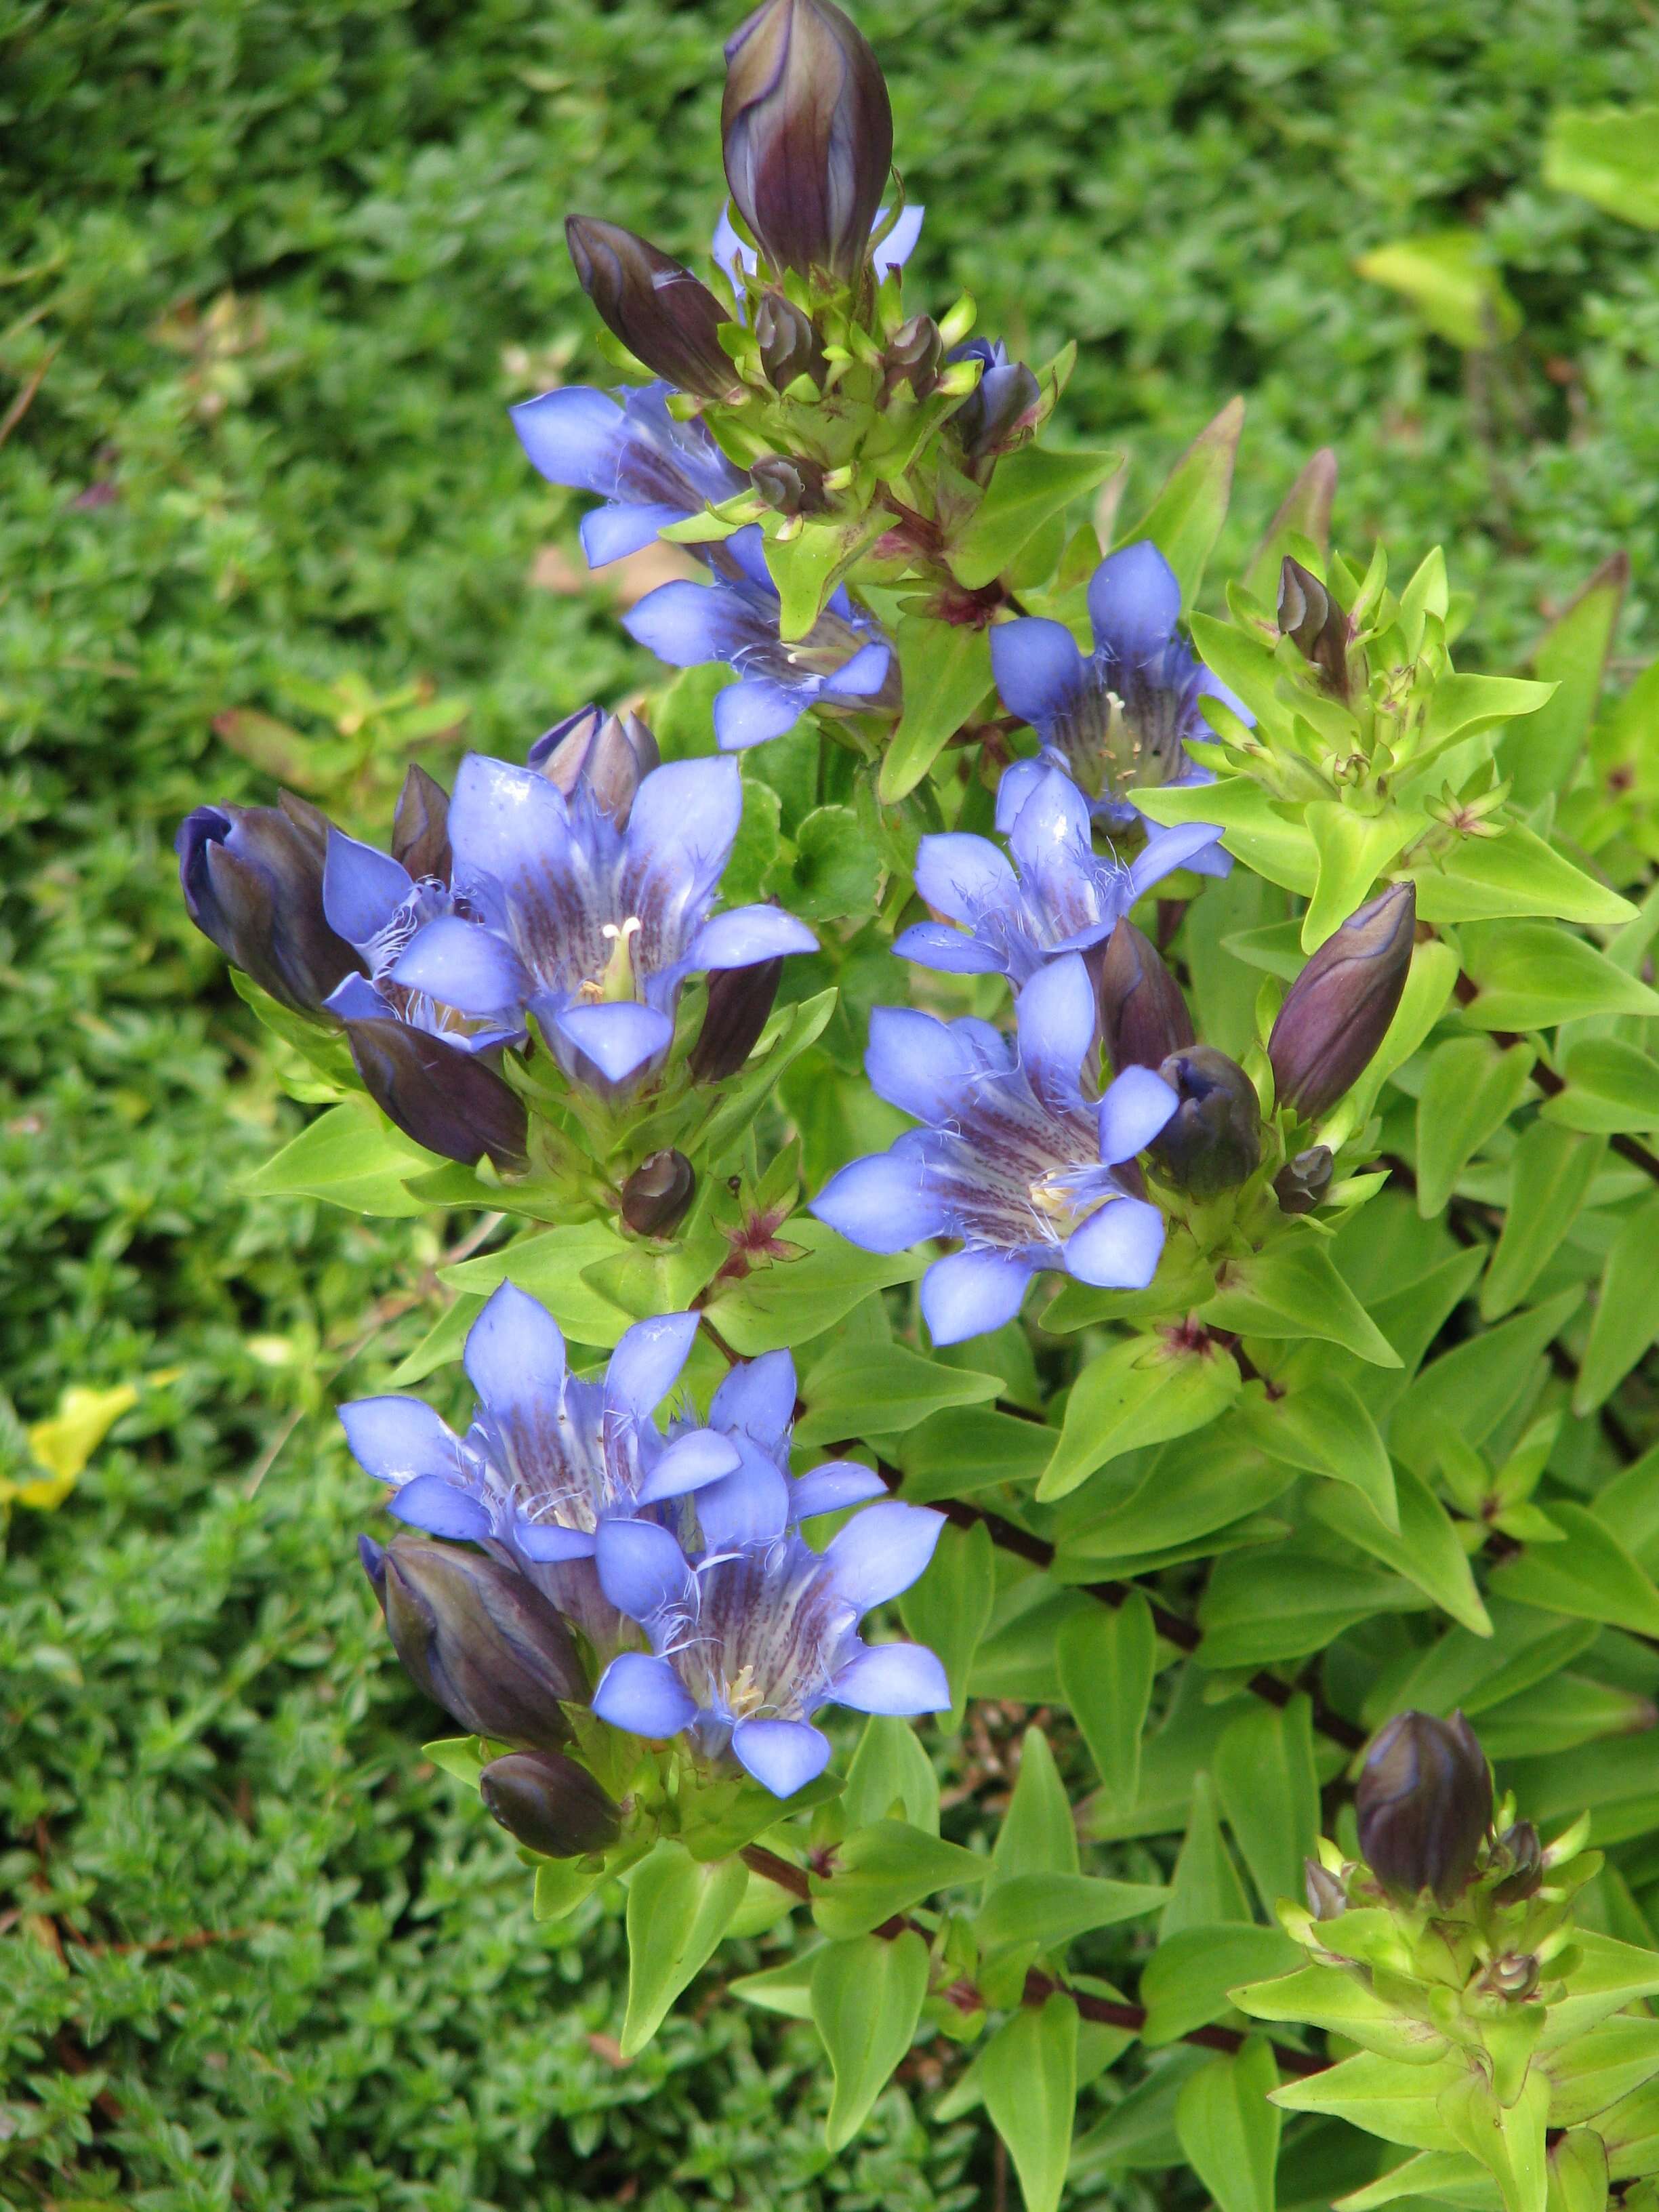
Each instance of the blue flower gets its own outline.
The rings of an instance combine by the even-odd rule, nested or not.
[[[661,765],[641,780],[624,828],[602,807],[582,779],[567,796],[538,773],[474,754],[463,761],[449,808],[455,912],[427,921],[392,964],[392,981],[474,1019],[508,1024],[529,1011],[571,1080],[613,1087],[635,1082],[661,1061],[672,1042],[679,985],[690,972],[740,968],[817,946],[805,925],[771,905],[747,906],[708,916],[739,823],[743,797],[736,763],[708,758]]]
[[[553,391],[511,409],[511,416],[524,448],[538,472],[553,483],[595,493],[606,502],[584,517],[579,529],[588,565],[595,568],[635,551],[653,540],[661,530],[749,489],[747,477],[726,458],[700,421],[677,422],[667,410],[670,386],[655,382],[642,387],[623,387],[618,398],[593,387],[574,386]]]
[[[792,1476],[790,1457],[797,1386],[795,1367],[788,1351],[778,1350],[736,1365],[715,1392],[710,1404],[708,1427],[727,1439],[738,1452],[741,1466],[753,1476],[770,1469],[785,1479],[788,1521],[793,1523],[883,1496],[886,1486],[874,1471],[854,1462],[825,1462],[797,1480]]]
[[[741,312],[745,277],[757,275],[760,265],[759,252],[741,238],[731,219],[729,203],[724,206],[711,242],[712,256],[726,275]],[[890,271],[904,267],[918,242],[926,210],[920,204],[903,207],[888,232],[872,249],[871,260],[876,283],[880,283]],[[872,232],[872,238],[888,219],[887,209],[879,209]]]
[[[1039,761],[1018,762],[1005,773],[998,794],[997,827],[1010,828],[1045,765],[1062,767],[1088,798],[1093,817],[1110,828],[1127,828],[1138,819],[1132,796],[1134,787],[1206,783],[1213,775],[1187,756],[1185,744],[1213,737],[1199,708],[1202,697],[1218,698],[1248,723],[1253,720],[1241,702],[1200,663],[1177,632],[1181,587],[1168,562],[1148,539],[1110,554],[1095,570],[1087,593],[1095,650],[1085,657],[1066,627],[1056,622],[1029,617],[998,625],[990,633],[994,674],[1005,707],[1033,726],[1044,743]],[[1224,873],[1230,862],[1218,850],[1203,872]]]
[[[973,339],[957,348],[947,357],[951,364],[975,359],[981,364],[981,381],[950,418],[950,428],[969,465],[983,463],[1021,443],[1030,434],[1042,400],[1041,388],[1033,372],[1024,362],[1011,361],[1002,340]]]
[[[1153,1279],[1164,1239],[1164,1219],[1120,1171],[1152,1142],[1177,1108],[1175,1092],[1148,1068],[1127,1067],[1094,1103],[1085,1096],[1084,1073],[1096,1060],[1097,1000],[1081,956],[1069,952],[1044,964],[1019,992],[1016,1040],[972,1018],[947,1023],[915,1010],[879,1006],[872,1012],[866,1070],[877,1093],[924,1124],[900,1136],[888,1152],[856,1159],[833,1176],[811,1209],[854,1244],[890,1254],[937,1237],[960,1237],[963,1249],[933,1263],[921,1280],[921,1310],[936,1344],[948,1344],[994,1329],[1014,1317],[1035,1272],[1058,1268],[1091,1285],[1143,1289]]]
[[[1127,865],[1094,853],[1088,804],[1076,785],[1058,769],[1043,769],[1007,835],[1013,866],[989,840],[963,832],[927,836],[920,842],[915,871],[917,890],[928,906],[950,921],[915,925],[899,935],[894,952],[930,968],[959,973],[1003,973],[1018,989],[1054,956],[1094,947],[1156,881],[1212,849],[1221,833],[1211,824],[1152,831],[1137,859]]]
[[[363,1468],[393,1489],[388,1509],[400,1520],[438,1536],[479,1543],[522,1570],[605,1656],[628,1637],[602,1592],[592,1565],[599,1532],[611,1517],[654,1512],[665,1521],[685,1510],[673,1503],[743,1464],[738,1445],[707,1427],[682,1423],[671,1440],[650,1418],[677,1382],[697,1332],[696,1313],[671,1314],[636,1322],[620,1338],[601,1382],[584,1382],[569,1374],[562,1332],[543,1305],[509,1283],[501,1284],[480,1313],[467,1336],[464,1363],[478,1399],[468,1431],[459,1437],[428,1405],[410,1396],[387,1395],[350,1401],[338,1409],[351,1451]]]
[[[866,1645],[856,1632],[861,1615],[908,1588],[927,1568],[945,1516],[890,1499],[856,1515],[820,1554],[805,1544],[791,1519],[787,1480],[776,1467],[757,1462],[699,1492],[696,1503],[703,1548],[691,1559],[660,1523],[612,1521],[600,1530],[596,1563],[607,1601],[645,1631],[652,1652],[624,1652],[611,1661],[593,1697],[593,1711],[617,1727],[658,1739],[691,1730],[697,1751],[711,1758],[727,1752],[774,1796],[788,1797],[823,1771],[831,1747],[811,1718],[826,1702],[866,1712],[903,1715],[948,1709],[951,1695],[941,1663],[929,1649],[904,1642]]]
[[[897,659],[875,622],[838,588],[808,635],[787,644],[780,637],[781,602],[766,568],[759,526],[749,526],[723,542],[718,580],[707,586],[688,580],[670,582],[647,595],[623,620],[628,633],[672,665],[686,667],[720,659],[736,669],[741,680],[717,694],[713,709],[717,739],[723,751],[744,749],[786,734],[807,710],[897,713]]]

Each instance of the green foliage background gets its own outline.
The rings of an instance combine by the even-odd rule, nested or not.
[[[468,702],[470,741],[512,756],[558,714],[644,678],[606,600],[532,585],[539,549],[573,550],[576,506],[532,476],[502,410],[544,381],[603,373],[560,238],[568,208],[599,211],[695,253],[718,210],[718,46],[732,10],[635,0],[343,5],[337,0],[14,1],[0,19],[0,1357],[21,1422],[50,1415],[65,1385],[151,1381],[60,1510],[10,1521],[0,1618],[0,2203],[204,2207],[968,2206],[997,2190],[988,2128],[923,2126],[921,2081],[902,2076],[855,2146],[830,2160],[811,2033],[718,2000],[690,2004],[629,2069],[605,2055],[620,2013],[620,1925],[610,1905],[538,1929],[513,1851],[447,1782],[410,1759],[427,1718],[385,1650],[351,1553],[373,1504],[338,1442],[331,1397],[374,1389],[437,1311],[431,1231],[239,1196],[238,1182],[302,1115],[280,1095],[221,961],[183,920],[167,843],[198,797],[265,795],[265,781],[211,732],[228,708],[319,727],[315,687],[355,675],[382,694],[421,678]],[[860,12],[891,77],[906,183],[929,206],[915,291],[938,306],[967,286],[988,328],[1037,358],[1079,337],[1067,434],[1129,447],[1135,498],[1235,389],[1251,404],[1220,577],[1244,557],[1296,466],[1322,441],[1340,452],[1339,538],[1388,539],[1403,571],[1438,539],[1479,600],[1462,664],[1512,666],[1547,611],[1620,544],[1636,563],[1614,678],[1652,655],[1659,509],[1659,241],[1541,185],[1539,147],[1553,106],[1645,94],[1659,65],[1659,22],[1613,0],[1309,0],[1294,9],[1180,0],[881,0]],[[1474,220],[1525,313],[1524,336],[1479,375],[1352,264],[1376,243]]]

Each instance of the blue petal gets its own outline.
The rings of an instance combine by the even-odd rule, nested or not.
[[[810,1211],[848,1241],[866,1250],[885,1254],[901,1252],[927,1238],[945,1233],[948,1217],[945,1206],[930,1186],[925,1161],[912,1152],[896,1149],[856,1159],[837,1171],[810,1205]]]
[[[1212,697],[1226,706],[1249,727],[1255,727],[1255,717],[1237,694],[1200,663],[1198,671],[1195,688],[1198,694]]]
[[[1088,586],[1089,613],[1097,643],[1121,660],[1145,668],[1160,658],[1175,629],[1181,609],[1181,588],[1173,569],[1150,539],[1141,539],[1113,553],[1097,566]]]
[[[1139,1290],[1146,1288],[1154,1279],[1166,1234],[1164,1216],[1157,1207],[1131,1196],[1111,1199],[1079,1228],[1065,1243],[1066,1270],[1078,1279],[1099,1287]]]
[[[388,1510],[398,1519],[434,1535],[458,1540],[483,1541],[491,1534],[492,1526],[489,1512],[477,1498],[436,1474],[422,1474],[404,1484],[388,1502]]]
[[[641,1485],[638,1494],[641,1504],[654,1503],[690,1492],[732,1475],[740,1462],[740,1454],[730,1440],[710,1429],[696,1429],[676,1437],[659,1455]]]
[[[399,1018],[392,1005],[366,975],[357,972],[344,978],[324,1000],[325,1008],[342,1021]]]
[[[536,771],[474,753],[465,757],[458,772],[447,819],[457,884],[470,887],[481,879],[511,890],[564,871],[573,842],[566,801],[556,787]]]
[[[521,1008],[534,986],[527,971],[511,944],[494,931],[452,915],[440,917],[420,930],[392,968],[390,979],[403,988],[416,990],[469,1016],[499,1019]]]
[[[953,1701],[946,1673],[936,1655],[925,1646],[903,1642],[865,1648],[831,1680],[828,1695],[838,1703],[867,1713],[902,1716],[950,1710]]]
[[[838,1596],[859,1615],[896,1596],[916,1583],[929,1564],[945,1520],[942,1514],[888,1499],[871,1505],[858,1514],[834,1537],[823,1555]]]
[[[732,596],[716,586],[707,586],[688,580],[675,580],[651,591],[622,617],[623,626],[630,636],[671,665],[688,667],[725,658],[735,641],[730,600]]]
[[[696,1717],[696,1705],[666,1661],[636,1652],[626,1652],[611,1660],[592,1698],[592,1711],[610,1724],[628,1732],[653,1739],[671,1738],[686,1728]]]
[[[1097,999],[1081,955],[1069,952],[1048,963],[1023,988],[1016,1007],[1016,1024],[1021,1063],[1033,1088],[1046,1103],[1057,1108],[1076,1102],[1079,1095],[1079,1073],[1096,1042]]]
[[[323,878],[323,905],[330,927],[362,951],[389,922],[414,888],[408,871],[392,857],[330,826]]]
[[[895,221],[885,238],[872,249],[872,260],[878,284],[890,270],[902,268],[913,252],[920,235],[925,212],[923,204],[906,205]],[[885,218],[885,208],[878,211],[877,226]]]
[[[790,1486],[782,1473],[771,1462],[758,1457],[699,1492],[696,1500],[697,1518],[705,1552],[714,1558],[749,1545],[769,1544],[782,1534],[789,1520]]]
[[[948,923],[923,923],[912,926],[900,933],[891,948],[896,956],[939,972],[963,974],[1003,973],[1008,965],[1004,956],[987,944]]]
[[[514,1524],[511,1534],[514,1547],[528,1560],[546,1564],[562,1564],[577,1559],[592,1558],[597,1547],[594,1534],[566,1528],[556,1522],[534,1522],[520,1518]]]
[[[1082,873],[1091,872],[1096,865],[1092,849],[1091,817],[1087,801],[1077,785],[1062,771],[1048,766],[1034,780],[1008,834],[1010,848],[1021,869],[1042,877],[1058,868]]]
[[[540,1303],[507,1280],[496,1287],[472,1324],[465,1342],[464,1361],[466,1372],[483,1404],[493,1413],[509,1421],[552,1421],[562,1402],[566,1373],[565,1344],[555,1319]]]
[[[985,1056],[977,1048],[979,1033],[965,1023],[947,1024],[911,1008],[878,1006],[871,1011],[865,1070],[878,1097],[932,1126],[952,1121],[959,1110],[965,1089],[985,1073]]]
[[[661,885],[676,901],[704,899],[711,894],[729,856],[742,817],[742,781],[736,762],[702,757],[670,763],[653,770],[641,782],[630,814],[627,835],[628,854],[653,884]]]
[[[1137,900],[1155,884],[1179,867],[1192,866],[1217,848],[1223,833],[1219,826],[1196,823],[1162,830],[1152,830],[1143,849],[1132,864],[1129,871],[1133,900]]]
[[[593,509],[583,517],[578,529],[587,565],[593,570],[635,553],[655,540],[662,530],[686,518],[686,508],[659,504],[629,505],[617,502]]]
[[[612,1083],[621,1083],[667,1048],[673,1036],[673,1022],[666,1013],[632,1000],[609,1003],[571,1005],[551,1017],[557,1030]]]
[[[1097,1121],[1101,1159],[1109,1166],[1131,1159],[1146,1148],[1174,1115],[1179,1103],[1176,1092],[1156,1072],[1143,1066],[1127,1066],[1110,1084],[1100,1103]]]
[[[697,1313],[687,1311],[654,1316],[632,1324],[623,1334],[611,1354],[604,1380],[606,1403],[643,1423],[672,1389],[690,1352],[699,1323]]]
[[[764,678],[747,676],[718,692],[714,702],[713,718],[717,743],[724,753],[744,750],[787,734],[799,720],[806,708],[804,697]]]
[[[891,662],[891,650],[884,642],[874,641],[864,646],[838,669],[825,678],[823,689],[826,697],[860,699],[878,693],[885,683]]]
[[[421,1401],[402,1395],[384,1395],[349,1401],[337,1411],[353,1455],[367,1472],[383,1482],[400,1486],[417,1476],[428,1474],[452,1480],[464,1480],[460,1443],[432,1407]]]
[[[1044,757],[1033,758],[1015,760],[1005,769],[998,785],[995,805],[995,827],[1000,835],[1008,836],[1050,765]]]
[[[773,1719],[741,1721],[732,1732],[732,1750],[741,1765],[776,1798],[787,1799],[823,1772],[831,1753],[829,1740],[809,1723]]]
[[[796,1370],[787,1350],[775,1350],[735,1366],[715,1391],[709,1407],[710,1425],[724,1430],[740,1430],[769,1450],[781,1449],[793,1423],[797,1390]]]
[[[986,838],[961,832],[925,836],[919,842],[914,872],[916,890],[930,908],[969,927],[986,909],[1002,912],[1018,904],[1018,882],[1006,857]]]
[[[811,1470],[793,1484],[790,1493],[791,1517],[798,1522],[863,1503],[884,1494],[886,1486],[876,1471],[854,1462],[829,1462]]]
[[[761,903],[728,910],[703,923],[685,957],[691,969],[720,969],[740,968],[787,955],[817,951],[818,942],[805,925],[779,908]]]
[[[548,481],[605,495],[614,490],[617,453],[624,426],[623,410],[608,394],[591,387],[574,386],[554,391],[509,410],[515,430],[532,463]]]
[[[648,1628],[665,1610],[685,1601],[691,1575],[678,1544],[666,1528],[653,1522],[614,1519],[602,1522],[598,1534],[595,1555],[599,1577],[605,1596],[617,1610]]]
[[[710,244],[712,257],[726,274],[738,300],[743,296],[742,272],[758,269],[758,254],[740,238],[731,219],[729,201],[724,204]]]
[[[971,1249],[933,1263],[922,1279],[919,1301],[934,1346],[943,1346],[994,1330],[1017,1316],[1034,1271],[1027,1262],[1000,1252]]]
[[[1072,633],[1060,623],[1039,617],[1024,617],[994,626],[989,633],[993,673],[1004,707],[1044,735],[1079,696],[1086,680],[1085,664]]]

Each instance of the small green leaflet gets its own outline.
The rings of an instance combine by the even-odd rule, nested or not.
[[[1176,2107],[1176,2130],[1186,2158],[1223,2212],[1273,2212],[1275,2172],[1281,2121],[1278,2108],[1269,2100],[1279,2081],[1272,2051],[1265,2039],[1253,2036],[1236,2055],[1217,2057],[1193,2075],[1181,2090]]]
[[[1069,2162],[1077,2087],[1078,2012],[1071,1999],[1056,1992],[1038,2009],[1023,2007],[990,2039],[980,2058],[978,2069],[984,2105],[1013,2162],[1027,2212],[1057,2212]]]
[[[738,1857],[700,1864],[679,1841],[664,1838],[635,1870],[629,1887],[627,1911],[629,1966],[627,2013],[619,2044],[625,2056],[635,2056],[651,2039],[674,2001],[711,1956],[743,1900],[749,1874]]]
[[[949,1724],[962,1726],[972,1664],[992,1615],[995,1597],[996,1570],[993,1542],[982,1522],[968,1528],[945,1525],[927,1571],[899,1600],[900,1615],[909,1635],[937,1653],[946,1670],[954,1698]]]
[[[983,1884],[990,1869],[987,1859],[901,1821],[884,1818],[851,1833],[841,1844],[831,1876],[811,1875],[814,1920],[825,1935],[836,1938],[864,1935],[942,1888]]]
[[[1079,1376],[1071,1392],[1060,1437],[1036,1493],[1039,1502],[1065,1497],[1104,1462],[1141,1445],[1167,1440],[1206,1425],[1234,1398],[1239,1388],[1239,1372],[1230,1354],[1212,1346],[1189,1350],[1166,1335],[1125,1339],[1096,1357]]]
[[[1302,1869],[1319,1832],[1319,1786],[1313,1751],[1310,1706],[1307,1697],[1298,1694],[1285,1708],[1255,1702],[1231,1722],[1216,1748],[1211,1766],[1223,1814],[1269,1917],[1281,1898],[1302,1895]]]
[[[1091,494],[1121,465],[1121,454],[1104,452],[1055,452],[1031,445],[1004,459],[963,538],[947,556],[958,581],[970,590],[981,588],[999,576],[1033,534],[1073,501]]]
[[[1204,574],[1227,514],[1237,449],[1246,410],[1243,398],[1231,398],[1176,463],[1154,501],[1138,521],[1118,538],[1120,545],[1149,538],[1169,563],[1180,583],[1182,606],[1191,608],[1201,587]]]
[[[1363,1360],[1384,1368],[1399,1367],[1401,1359],[1339,1273],[1323,1246],[1295,1239],[1276,1245],[1248,1260],[1229,1264],[1217,1297],[1200,1310],[1200,1318],[1210,1327],[1269,1338],[1310,1336],[1340,1345]]]
[[[368,1099],[358,1097],[330,1109],[240,1184],[244,1194],[252,1197],[306,1196],[320,1199],[345,1210],[373,1217],[410,1218],[428,1212],[428,1203],[404,1188],[408,1178],[442,1167],[445,1163],[394,1129]]]
[[[1108,1802],[1117,1810],[1127,1810],[1135,1801],[1139,1788],[1141,1740],[1154,1679],[1157,1639],[1150,1607],[1141,1591],[1133,1589],[1121,1607],[1096,1606],[1064,1625],[1056,1643],[1060,1679],[1068,1705],[1089,1747]]]
[[[883,759],[877,790],[883,805],[896,805],[922,781],[946,742],[969,721],[992,685],[988,631],[908,614],[897,624],[896,638],[903,691],[903,709]]]
[[[889,1942],[871,1935],[824,1944],[814,1953],[810,1987],[811,2014],[830,2062],[835,2085],[826,2123],[826,2143],[831,2153],[841,2149],[857,2133],[896,2066],[909,2047],[928,1987],[928,1948],[920,1935],[908,1929]]]

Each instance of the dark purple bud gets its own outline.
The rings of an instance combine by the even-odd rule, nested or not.
[[[429,1031],[393,1018],[352,1020],[344,1024],[353,1060],[367,1091],[389,1120],[417,1144],[442,1157],[471,1165],[487,1154],[500,1172],[523,1169],[526,1160],[527,1117],[523,1102],[495,1070]]]
[[[1097,979],[1097,996],[1103,1040],[1114,1073],[1133,1065],[1158,1069],[1171,1055],[1196,1043],[1191,1017],[1177,981],[1150,939],[1125,917],[1118,921],[1104,947]]]
[[[526,762],[568,797],[583,780],[598,804],[621,827],[625,827],[640,784],[661,762],[655,736],[643,720],[631,713],[606,714],[589,705],[545,732],[530,749]]]
[[[682,390],[703,398],[723,400],[741,393],[740,382],[718,338],[719,327],[732,319],[731,313],[693,273],[630,231],[599,219],[572,215],[566,221],[567,244],[579,281],[607,326],[643,364]]]
[[[1415,933],[1415,886],[1406,882],[1393,886],[1356,912],[1316,951],[1290,988],[1270,1034],[1268,1048],[1279,1101],[1305,1120],[1316,1120],[1346,1092],[1373,1058],[1397,1010],[1409,969]]]
[[[1335,1918],[1348,1910],[1348,1901],[1342,1881],[1317,1860],[1310,1856],[1304,1862],[1304,1884],[1309,1908],[1316,1921]]]
[[[951,417],[951,428],[969,466],[981,464],[1025,442],[1032,432],[1042,400],[1041,388],[1033,372],[1024,363],[1010,362],[1002,341],[971,340],[952,351],[948,359],[951,364],[973,358],[982,362],[981,381]]]
[[[1288,555],[1282,562],[1278,598],[1277,620],[1281,634],[1291,638],[1304,658],[1319,671],[1328,690],[1346,699],[1350,690],[1347,665],[1348,617],[1313,574]]]
[[[817,326],[806,313],[779,291],[768,290],[755,310],[754,333],[766,375],[775,390],[782,392],[798,376],[805,375],[822,390],[829,371]]]
[[[823,489],[823,470],[818,464],[806,458],[776,455],[765,457],[752,466],[750,475],[756,491],[769,507],[786,516],[824,513],[829,503]]]
[[[1328,1146],[1316,1146],[1298,1152],[1280,1169],[1273,1186],[1281,1211],[1293,1216],[1305,1215],[1316,1210],[1323,1199],[1332,1180],[1333,1155]]]
[[[410,766],[394,813],[391,852],[415,879],[434,878],[447,884],[451,875],[452,859],[447,831],[448,796],[442,786],[417,765]]]
[[[725,169],[733,199],[771,268],[852,280],[866,264],[871,229],[888,185],[892,155],[892,120],[887,90],[873,52],[852,21],[830,0],[765,0],[726,44],[727,77],[721,117]]]
[[[620,1810],[586,1769],[560,1753],[544,1751],[505,1755],[485,1766],[479,1778],[480,1794],[490,1814],[520,1843],[545,1857],[567,1858],[603,1851],[621,1832]]]
[[[1446,1721],[1413,1710],[1397,1717],[1380,1733],[1367,1756],[1355,1795],[1360,1852],[1374,1875],[1388,1887],[1408,1898],[1430,1889],[1443,1905],[1451,1902],[1467,1886],[1492,1822],[1492,1776],[1480,1743],[1460,1711]]]
[[[717,1083],[737,1073],[747,1060],[769,1018],[781,977],[783,960],[780,957],[736,969],[716,971],[709,976],[703,1024],[688,1060],[694,1082]]]
[[[385,1547],[366,1534],[359,1534],[358,1544],[360,1562],[374,1590],[384,1614],[386,1601]]]
[[[326,817],[307,802],[284,793],[276,808],[210,805],[198,806],[182,822],[175,839],[184,901],[191,921],[239,968],[273,997],[298,1014],[320,1018],[325,998],[346,975],[363,971],[354,948],[329,927],[322,906],[322,879],[329,825]]]
[[[626,1225],[640,1236],[668,1237],[685,1214],[694,1195],[696,1179],[690,1163],[678,1151],[667,1147],[653,1153],[625,1180],[621,1194],[621,1212]]]
[[[926,398],[936,387],[943,358],[943,343],[936,323],[926,313],[919,313],[908,320],[888,343],[883,356],[884,397],[905,384],[917,401]]]
[[[1542,1846],[1537,1830],[1531,1822],[1523,1820],[1511,1825],[1498,1839],[1498,1852],[1507,1858],[1510,1869],[1492,1892],[1495,1902],[1504,1905],[1522,1901],[1535,1894],[1543,1881]]]
[[[1261,1163],[1260,1109],[1254,1087],[1242,1066],[1213,1048],[1195,1044],[1165,1058],[1157,1072],[1178,1096],[1177,1110],[1149,1148],[1165,1172],[1180,1188],[1200,1199],[1214,1197],[1243,1183]]]
[[[548,1600],[518,1571],[481,1553],[401,1534],[386,1547],[380,1562],[386,1620],[398,1656],[416,1685],[471,1733],[520,1747],[550,1750],[569,1738],[562,1703],[586,1703],[589,1689],[568,1626]]]

